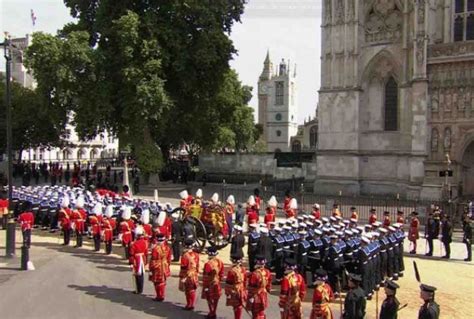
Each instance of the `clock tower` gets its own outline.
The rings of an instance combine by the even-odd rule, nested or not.
[[[297,110],[296,87],[296,65],[293,74],[290,69],[290,63],[282,60],[278,67],[274,72],[269,52],[267,52],[262,73],[259,78],[258,87],[259,108],[258,111],[258,123],[263,126],[263,138],[269,152],[276,152],[280,151],[287,152],[291,150],[290,141],[291,137],[297,135]]]

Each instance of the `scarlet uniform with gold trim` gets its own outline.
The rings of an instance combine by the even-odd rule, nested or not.
[[[246,208],[247,217],[248,219],[248,225],[258,223],[258,213],[256,209],[256,208],[255,204],[254,206],[250,206]]]
[[[132,232],[135,228],[135,224],[134,223],[132,220],[124,220],[126,221],[122,221],[119,226],[120,228],[120,232],[122,236],[122,245],[125,246],[129,245],[131,243],[132,239]]]
[[[257,211],[259,211],[261,207],[261,200],[260,196],[255,195],[255,206],[257,207],[255,207]]]
[[[419,240],[419,231],[420,223],[418,218],[417,217],[413,217],[411,220],[408,235],[408,239],[411,241],[416,241],[418,238]]]
[[[369,217],[369,224],[372,224],[376,222],[377,221],[377,217],[376,213],[371,213]]]
[[[150,242],[151,239],[153,235],[152,226],[149,224],[144,224],[142,225],[144,232],[144,236],[146,240]]]
[[[133,271],[134,275],[143,275],[146,267],[147,267],[148,253],[148,244],[146,240],[142,237],[133,242],[129,250],[129,264],[133,266]]]
[[[100,235],[101,233],[101,228],[103,219],[102,216],[91,215],[90,217],[89,215],[89,222],[91,226],[91,232],[93,236]]]
[[[351,217],[349,218],[354,219],[357,221],[358,221],[358,215],[357,211],[353,211],[351,214]]]
[[[62,230],[67,230],[71,229],[71,224],[72,210],[69,208],[62,208],[59,210],[59,214],[58,219],[60,222]]]
[[[242,308],[245,304],[247,299],[247,291],[246,286],[247,280],[246,270],[243,266],[239,265],[235,265],[228,271],[226,279],[225,293],[227,297],[226,302],[226,306],[232,306],[234,309],[234,319],[241,319],[242,315]]]
[[[387,228],[391,225],[391,221],[390,216],[385,216],[384,219],[383,223],[383,227]]]
[[[310,319],[332,319],[334,318],[331,310],[329,304],[333,299],[333,294],[332,290],[329,285],[323,283],[319,285],[314,289],[312,304],[312,309]]]
[[[193,196],[192,195],[188,195],[185,199],[181,199],[180,202],[180,207],[182,208],[186,208],[190,205],[191,205],[193,200]]]
[[[30,211],[26,211],[22,213],[21,213],[18,218],[18,223],[20,223],[22,231],[31,230],[34,224],[34,214]]]
[[[153,231],[156,237],[156,234],[163,234],[167,240],[171,238],[171,228],[172,224],[171,220],[167,217],[166,217],[164,222],[162,226],[158,226],[153,229]]]
[[[285,211],[286,217],[287,218],[291,218],[296,217],[297,213],[296,214],[296,209],[293,209],[289,208],[289,209]]]
[[[299,274],[293,271],[292,271],[283,278],[281,285],[280,298],[279,302],[280,310],[283,319],[303,319],[303,314],[302,303],[306,294],[306,286],[304,278]]]
[[[195,292],[198,286],[199,259],[199,254],[191,250],[189,250],[182,255],[180,263],[181,267],[179,275],[180,280],[179,285],[179,290],[185,292],[187,304],[186,305],[187,308],[194,308],[195,296],[196,298]]]
[[[283,210],[286,211],[290,209],[290,202],[292,198],[289,196],[285,196],[283,207]]]
[[[403,225],[405,221],[403,216],[399,215],[398,217],[397,215],[397,218],[396,222]]]
[[[114,240],[113,239],[113,232],[116,226],[116,220],[112,218],[105,217],[102,222],[103,236],[103,241],[105,242]]]
[[[85,230],[85,221],[87,218],[87,212],[82,208],[80,208],[73,211],[71,217],[72,223],[74,223],[75,230],[80,233],[83,234]]]
[[[267,207],[266,209],[266,213],[264,219],[264,223],[268,226],[270,222],[275,222],[276,207]]]
[[[313,209],[312,214],[315,218],[316,220],[320,220],[321,218],[321,214],[320,209]]]
[[[252,312],[253,319],[266,319],[265,312],[266,308],[269,306],[268,299],[268,293],[271,289],[272,276],[269,270],[265,268],[258,268],[251,274],[249,278],[248,289],[248,296],[246,309]]]
[[[207,300],[209,308],[209,313],[208,317],[215,319],[218,302],[222,293],[221,286],[221,281],[224,275],[224,264],[219,258],[215,257],[205,263],[203,270],[203,286],[201,296],[201,298]]]
[[[149,280],[153,282],[155,287],[156,295],[157,300],[163,300],[165,296],[166,280],[171,274],[170,270],[171,256],[171,250],[166,242],[162,242],[154,246],[151,253],[151,258],[149,266],[150,272]]]

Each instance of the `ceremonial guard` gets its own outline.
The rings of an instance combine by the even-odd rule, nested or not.
[[[451,250],[450,249],[450,244],[452,240],[453,230],[453,226],[448,215],[444,214],[443,213],[442,218],[441,230],[442,238],[442,242],[444,246],[445,250],[445,254],[446,255],[441,258],[449,259]]]
[[[63,245],[69,245],[71,233],[71,218],[72,212],[70,208],[69,207],[70,202],[68,196],[64,196],[62,199],[61,203],[61,207],[59,211],[58,218],[61,228],[63,232],[63,236],[64,240]]]
[[[235,199],[233,195],[229,195],[226,201],[225,212],[225,217],[229,234],[231,234],[233,230],[233,221],[235,213]]]
[[[272,279],[271,272],[265,268],[266,261],[263,256],[256,256],[256,268],[250,275],[248,285],[248,297],[247,302],[246,309],[252,313],[252,319],[266,319],[265,310],[269,306],[268,297],[268,293],[270,292]]]
[[[349,283],[348,281],[349,290],[347,293],[344,303],[344,309],[342,317],[344,319],[364,319],[366,311],[366,306],[365,293],[361,287],[360,289],[361,276],[356,274],[349,274]]]
[[[386,211],[384,213],[383,227],[387,228],[391,225],[390,212]]]
[[[167,215],[166,211],[160,211],[155,221],[155,227],[154,231],[155,235],[158,233],[164,234],[166,239],[170,239],[171,237],[171,228],[172,224],[170,220],[167,216]]]
[[[234,315],[234,319],[242,319],[242,311],[247,299],[247,291],[246,287],[247,281],[246,269],[242,265],[242,255],[231,255],[232,267],[227,273],[225,290],[226,297],[226,305],[233,307]]]
[[[327,272],[323,269],[317,269],[314,276],[315,280],[314,284],[315,286],[313,294],[312,303],[312,308],[311,312],[310,319],[334,319],[333,314],[330,308],[330,303],[334,298],[333,293],[329,285],[326,284],[327,276]]]
[[[438,319],[440,314],[440,308],[438,304],[434,300],[436,288],[432,286],[424,285],[426,284],[421,284],[420,287],[421,292],[420,293],[420,298],[425,302],[420,308],[418,316],[418,319]]]
[[[251,272],[253,272],[255,268],[256,258],[255,260],[257,253],[258,255],[258,245],[260,237],[260,233],[257,230],[257,225],[254,223],[249,225],[250,233],[249,231],[248,238],[248,254],[247,252],[248,258],[249,268]]]
[[[139,294],[143,293],[144,278],[145,270],[147,269],[148,251],[148,242],[145,240],[143,228],[140,226],[135,227],[135,234],[136,240],[130,245],[129,259],[129,263],[131,266],[136,285],[134,293]]]
[[[195,197],[195,204],[199,206],[202,206],[203,202],[203,193],[202,189],[198,189],[196,192]]]
[[[397,213],[397,217],[396,222],[402,225],[404,225],[405,221],[404,216],[404,212],[400,210],[398,210]]]
[[[281,287],[279,300],[279,304],[281,316],[282,319],[303,319],[303,314],[302,303],[306,293],[306,284],[303,275],[296,273],[297,265],[295,260],[286,260],[286,274],[281,283]]]
[[[289,209],[285,210],[286,218],[292,218],[297,216],[297,208],[298,208],[297,204],[297,200],[294,198],[293,197],[290,201]]]
[[[153,282],[155,288],[156,296],[154,300],[160,302],[164,300],[165,296],[166,280],[171,275],[170,270],[171,255],[171,251],[167,243],[164,234],[157,234],[156,238],[157,242],[152,249],[151,254],[151,259],[149,265],[150,274],[148,279]]]
[[[275,222],[276,211],[277,207],[277,202],[275,196],[272,196],[268,202],[268,205],[266,209],[266,213],[264,218],[264,222],[268,228],[270,222]]]
[[[390,280],[386,280],[384,287],[386,298],[383,302],[379,316],[379,319],[397,319],[397,314],[399,307],[399,302],[396,296],[396,291],[400,286],[394,282]]]
[[[358,213],[356,207],[352,207],[350,208],[351,214],[350,219],[355,221],[356,224],[358,220]]]
[[[433,254],[433,240],[437,238],[438,234],[436,228],[436,223],[432,212],[430,212],[428,217],[426,226],[425,227],[425,237],[427,241],[428,245],[429,248],[428,253],[424,254],[427,256],[432,256]]]
[[[76,208],[72,213],[72,218],[73,228],[75,229],[76,235],[76,247],[82,247],[83,241],[83,237],[85,230],[85,222],[87,218],[87,213],[84,208],[84,199],[81,195],[76,201],[75,208]]]
[[[18,222],[19,222],[21,227],[23,239],[23,246],[30,248],[31,244],[31,231],[34,224],[34,215],[31,210],[32,208],[32,204],[30,201],[26,201],[24,205],[24,211],[20,214],[18,218]]]
[[[144,234],[145,239],[149,242],[149,245],[151,243],[153,236],[152,226],[149,223],[150,217],[150,213],[149,209],[145,208],[141,213],[140,219],[140,223],[143,228]]]
[[[171,215],[172,223],[171,232],[172,242],[173,262],[178,262],[181,255],[181,246],[183,238],[183,231],[184,233],[182,221],[181,223],[179,220],[179,214],[180,213],[176,212]]]
[[[188,194],[188,191],[186,190],[184,190],[180,192],[179,195],[181,199],[180,202],[180,206],[181,208],[185,208],[189,206],[193,200],[192,195]]]
[[[110,204],[106,207],[105,212],[105,218],[103,218],[102,227],[103,234],[103,239],[105,246],[105,253],[108,255],[112,253],[112,251],[113,233],[116,227],[116,220],[113,218],[114,208],[112,204]]]
[[[472,259],[472,251],[471,247],[472,243],[472,228],[470,220],[469,215],[465,215],[464,217],[463,224],[463,243],[465,243],[467,251],[467,258],[464,259],[464,261],[471,261]]]
[[[237,224],[234,228],[234,234],[231,240],[231,242],[230,255],[235,256],[244,256],[243,252],[243,248],[245,245],[245,237],[242,232],[243,230],[242,226],[238,225]]]
[[[313,204],[312,217],[313,215],[316,220],[320,220],[321,218],[320,205],[318,203],[314,203],[316,204]]]
[[[208,304],[209,312],[206,318],[209,319],[214,319],[218,317],[216,313],[218,304],[221,294],[221,282],[223,278],[224,274],[224,265],[222,261],[217,257],[218,253],[217,249],[214,247],[209,247],[207,252],[209,259],[205,264],[203,270],[203,284],[201,298],[206,300]]]
[[[257,208],[254,196],[252,194],[248,199],[247,201],[246,212],[248,220],[248,224],[250,225],[253,224],[257,224],[259,219]]]
[[[194,241],[192,238],[186,238],[184,242],[184,252],[180,262],[181,266],[179,276],[180,279],[179,284],[179,290],[185,293],[186,303],[185,310],[193,310],[196,297],[196,290],[198,286],[199,257],[199,254],[193,251]]]
[[[131,219],[131,211],[130,207],[126,206],[124,207],[123,208],[122,217],[122,221],[120,224],[120,234],[122,245],[124,248],[125,254],[125,258],[129,260],[129,253],[130,247],[132,240],[132,232],[135,228],[135,224],[134,223]]]
[[[91,231],[94,243],[94,251],[100,251],[101,237],[102,213],[102,204],[99,202],[95,204],[95,205],[92,212],[93,213],[89,218],[89,223],[91,226]]]
[[[339,205],[338,204],[334,204],[333,207],[331,215],[333,217],[341,217],[341,213],[339,207]]]
[[[254,191],[254,195],[255,203],[257,212],[258,214],[261,208],[261,202],[262,200],[260,196],[260,192],[258,188],[255,188]]]
[[[290,202],[292,198],[291,194],[289,190],[285,191],[285,196],[284,200],[283,211],[285,211],[285,212],[290,209]]]
[[[373,207],[371,210],[370,208],[369,223],[371,225],[377,221],[377,216],[376,211]]]
[[[418,213],[415,211],[411,213],[411,218],[409,230],[408,235],[408,240],[411,242],[412,248],[410,251],[410,254],[416,254],[417,245],[417,241],[419,238],[419,232],[420,222],[418,218],[417,219]]]

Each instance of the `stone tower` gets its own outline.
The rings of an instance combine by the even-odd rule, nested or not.
[[[264,62],[263,70],[259,78],[258,87],[259,108],[258,112],[259,116],[259,122],[263,127],[263,138],[267,146],[267,151],[271,152],[280,151],[287,152],[291,150],[290,141],[291,137],[297,135],[297,103],[296,80],[296,68],[292,71],[290,68],[290,63],[282,60],[274,72],[269,52],[268,52]]]

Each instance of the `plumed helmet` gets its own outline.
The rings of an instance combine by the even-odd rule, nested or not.
[[[290,209],[296,209],[298,208],[297,201],[295,198],[292,198],[290,202]]]
[[[276,207],[277,205],[278,204],[275,196],[271,196],[271,197],[268,202],[268,205],[271,207]]]
[[[150,216],[150,211],[147,209],[146,209],[142,211],[141,216],[141,222],[144,224],[149,224]]]
[[[76,207],[79,208],[83,208],[84,206],[84,198],[81,196],[77,198],[76,203]]]
[[[134,231],[136,236],[140,236],[144,234],[144,230],[142,226],[138,225],[135,229],[135,231]]]
[[[122,209],[122,218],[125,220],[129,220],[131,217],[131,208],[127,206],[124,206]]]
[[[97,216],[103,215],[102,214],[102,204],[98,202],[99,203],[96,203],[93,209],[93,213]]]
[[[187,190],[184,190],[180,192],[179,195],[181,199],[185,199],[188,197],[188,193]]]
[[[217,204],[219,200],[219,195],[216,193],[214,193],[211,198],[211,201],[215,204]]]
[[[156,220],[156,224],[161,227],[162,226],[164,225],[166,218],[167,215],[165,211],[161,211],[158,215],[157,219]]]
[[[196,197],[198,198],[202,198],[203,194],[203,193],[202,189],[198,189],[196,192]]]
[[[105,215],[107,218],[111,218],[112,217],[114,212],[114,208],[113,205],[109,204],[109,206],[108,204],[105,210]]]
[[[318,203],[314,203],[313,207],[316,209],[320,209],[320,205]]]
[[[63,208],[67,208],[69,206],[70,202],[69,197],[66,195],[62,198],[61,203],[61,207]]]
[[[252,195],[250,196],[249,197],[247,201],[247,204],[251,206],[254,206],[256,204],[255,199],[256,198]]]
[[[233,195],[229,195],[226,201],[228,204],[233,205],[235,204],[235,199]]]

